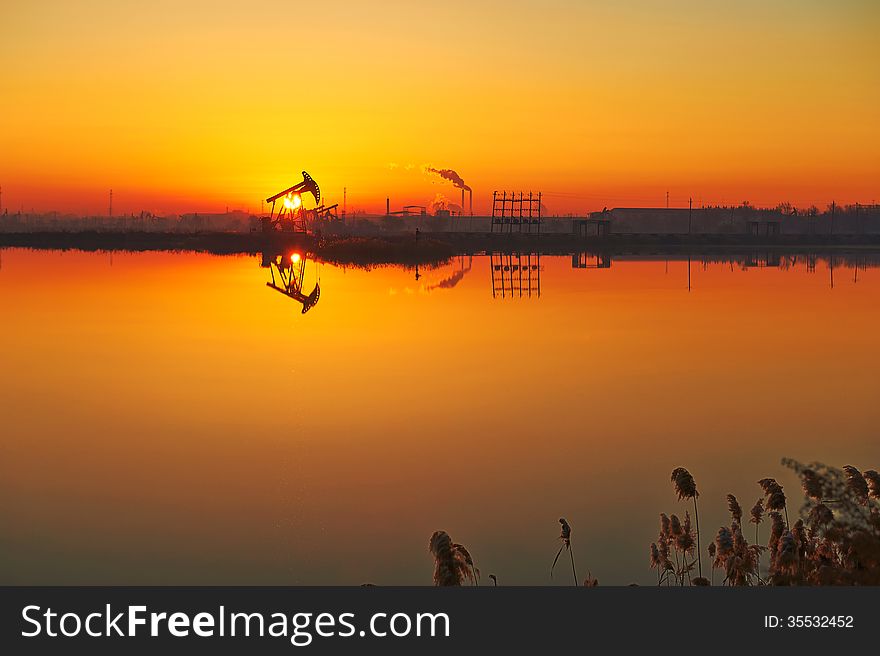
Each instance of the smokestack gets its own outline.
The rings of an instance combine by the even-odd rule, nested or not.
[[[390,216],[390,197],[386,197],[386,216]]]
[[[422,168],[426,172],[435,174],[452,183],[454,187],[462,189],[462,200],[461,205],[463,214],[464,202],[464,192],[467,191],[470,195],[470,214],[473,215],[472,196],[472,188],[468,186],[457,172],[451,169],[438,169],[426,166]]]

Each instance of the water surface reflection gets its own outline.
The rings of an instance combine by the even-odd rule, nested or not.
[[[484,573],[495,573],[503,583],[547,584],[549,562],[558,546],[559,516],[572,523],[578,565],[605,583],[653,582],[646,549],[656,533],[657,513],[676,511],[667,475],[680,464],[696,475],[701,493],[700,523],[715,528],[725,519],[724,494],[750,501],[759,493],[752,481],[774,475],[793,492],[798,488],[778,462],[781,456],[874,468],[878,465],[876,375],[880,361],[873,332],[880,321],[880,275],[874,255],[745,253],[736,255],[472,256],[431,269],[346,268],[308,263],[295,287],[307,299],[320,283],[320,308],[303,316],[277,293],[267,293],[263,257],[163,253],[113,254],[89,253],[6,250],[0,271],[4,376],[0,377],[0,523],[0,583],[145,583],[406,584],[431,582],[427,539],[440,528],[467,544]]]

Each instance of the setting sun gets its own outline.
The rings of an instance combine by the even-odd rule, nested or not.
[[[301,206],[302,202],[301,197],[297,194],[288,194],[283,200],[283,204],[286,209],[297,209]]]

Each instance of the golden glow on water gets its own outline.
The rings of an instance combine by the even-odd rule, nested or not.
[[[878,467],[876,373],[880,364],[874,333],[880,322],[880,269],[834,268],[834,288],[826,261],[790,268],[691,263],[688,292],[688,261],[614,259],[609,269],[571,269],[571,257],[541,257],[541,298],[494,300],[488,258],[463,259],[437,270],[376,269],[368,272],[306,262],[304,288],[311,289],[320,275],[321,302],[304,317],[297,303],[266,288],[259,258],[160,253],[114,254],[2,251],[0,341],[3,345],[0,481],[0,583],[429,583],[432,566],[425,547],[432,532],[441,528],[470,547],[485,575],[494,572],[502,583],[546,583],[561,515],[571,521],[578,564],[606,583],[651,582],[646,546],[655,537],[657,512],[679,510],[667,477],[677,464],[689,467],[702,491],[701,522],[712,528],[722,520],[727,491],[749,506],[760,492],[752,482],[767,474],[793,486],[778,463],[781,456]]]

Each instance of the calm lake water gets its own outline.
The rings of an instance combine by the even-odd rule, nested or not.
[[[603,584],[652,583],[647,547],[656,535],[659,511],[685,513],[668,480],[673,466],[687,466],[697,479],[704,537],[726,521],[725,494],[732,491],[748,509],[759,495],[758,477],[776,476],[799,506],[799,488],[779,462],[782,456],[869,468],[880,466],[878,385],[880,306],[880,269],[835,259],[832,276],[828,260],[751,255],[705,263],[698,259],[533,257],[529,270],[494,268],[489,257],[462,258],[438,269],[379,268],[369,271],[306,263],[304,289],[308,294],[320,276],[321,299],[311,310],[265,286],[272,278],[258,256],[155,253],[123,254],[6,250],[0,252],[0,526],[0,584],[430,584],[432,565],[426,546],[433,530],[442,529],[471,550],[484,577],[493,572],[501,584],[545,584],[558,543],[558,517],[569,519],[580,576],[590,571]],[[556,582],[571,581],[564,566]]]

